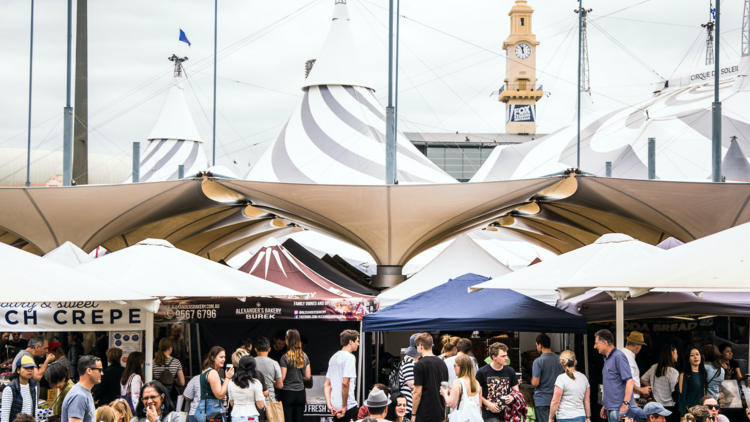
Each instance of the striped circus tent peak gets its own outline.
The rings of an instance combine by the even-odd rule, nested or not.
[[[202,141],[186,101],[183,84],[183,76],[174,76],[167,93],[156,123],[149,136],[146,150],[141,153],[140,172],[140,182],[175,180],[178,176],[178,165],[184,165],[184,175],[191,175],[207,169],[210,165],[202,145]],[[129,183],[133,181],[131,172],[122,183]]]
[[[335,0],[333,19],[328,36],[303,86],[305,93],[302,100],[274,142],[245,177],[249,180],[297,183],[384,185],[385,173],[385,149],[386,131],[385,110],[376,97],[367,71],[359,59],[349,24],[346,0]],[[458,183],[455,179],[440,169],[415,148],[402,133],[397,133],[397,156],[398,180],[400,184],[421,183]]]
[[[371,89],[358,86],[340,85],[322,85],[308,87],[301,102],[277,138],[246,176],[247,180],[298,183],[341,184],[358,184],[371,185],[384,184],[385,172],[385,113]],[[399,183],[458,183],[455,179],[440,169],[414,147],[402,133],[398,133],[397,141],[398,149],[397,162]]]

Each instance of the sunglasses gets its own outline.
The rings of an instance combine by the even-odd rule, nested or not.
[[[704,406],[711,410],[715,410],[720,408],[720,406],[718,405],[707,404]]]
[[[98,372],[103,373],[103,368],[87,368],[90,369],[93,371],[100,371]]]
[[[158,395],[153,395],[151,396],[146,396],[142,397],[142,401],[145,402],[149,400],[156,401],[154,400],[159,399],[162,397]]]

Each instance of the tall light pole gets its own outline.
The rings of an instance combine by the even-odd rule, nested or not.
[[[215,0],[215,22],[214,45],[214,61],[213,102],[213,121],[212,164],[214,167],[216,164],[216,99],[217,95],[216,91],[217,81],[217,33],[218,11],[218,0]]]
[[[720,31],[720,10],[721,0],[717,0],[715,18],[715,46],[714,50],[716,53],[714,63],[714,85],[714,101],[712,104],[712,182],[722,182],[721,165],[721,155],[722,151],[721,132],[721,119],[722,115],[721,108],[721,104],[719,96],[720,62]]]
[[[34,0],[31,0],[31,10],[30,33],[30,56],[29,79],[29,105],[28,109],[27,150],[27,170],[25,186],[30,187],[30,161],[31,139],[32,93],[33,56],[33,49],[34,15]]]
[[[63,158],[63,167],[62,182],[63,186],[71,186],[72,178],[73,148],[73,109],[71,106],[71,88],[72,66],[72,0],[68,0],[67,33],[67,61],[66,94],[66,105],[64,109]]]
[[[385,185],[393,185],[397,184],[397,94],[398,64],[398,22],[399,0],[389,0],[389,66],[388,75],[389,79],[388,90],[388,105],[386,108],[386,164]]]

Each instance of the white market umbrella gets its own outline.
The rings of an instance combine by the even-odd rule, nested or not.
[[[624,345],[624,301],[628,295],[628,285],[620,286],[613,286],[607,282],[614,274],[637,265],[645,259],[653,256],[667,254],[662,249],[636,240],[625,234],[614,233],[604,235],[592,244],[517,271],[471,287],[469,291],[476,291],[486,288],[509,289],[521,287],[525,290],[542,290],[557,289],[561,299],[568,299],[582,294],[589,290],[605,290],[616,302],[617,328],[616,333],[618,349]],[[588,280],[586,284],[581,281]]]
[[[0,243],[0,288],[3,292],[1,301],[7,303],[19,302],[102,301],[120,302],[127,301],[145,300],[154,301],[154,297],[139,291],[133,286],[121,286],[87,274],[83,274],[67,267],[6,244]]]
[[[69,241],[66,242],[43,256],[43,258],[71,268],[94,260],[94,258],[87,254],[81,249]]]
[[[76,267],[76,271],[105,279],[119,286],[130,286],[158,297],[235,297],[260,296],[279,296],[306,297],[306,295],[296,291],[245,273],[178,249],[164,239],[147,239],[132,246],[104,256],[86,264]],[[149,382],[152,376],[153,330],[147,330],[145,342],[146,348],[146,377]],[[153,322],[153,313],[147,313],[147,326]]]
[[[147,239],[132,246],[104,256],[86,264],[76,267],[77,271],[104,279],[121,286],[128,286],[156,297],[227,297],[292,296],[304,298],[304,294],[181,250],[164,240],[158,239]]]

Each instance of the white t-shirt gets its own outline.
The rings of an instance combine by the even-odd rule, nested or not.
[[[349,378],[349,391],[348,400],[346,408],[348,410],[358,405],[355,399],[356,371],[356,360],[353,354],[342,350],[333,355],[330,360],[326,378],[330,380],[331,388],[331,405],[337,409],[342,407],[342,388],[343,378]]]
[[[449,378],[449,385],[452,386],[454,381],[457,379],[457,375],[456,375],[454,366],[457,356],[453,356],[446,359],[444,361],[448,368]],[[479,369],[477,360],[473,356],[469,356],[472,360],[474,371],[475,378]]]
[[[590,387],[589,382],[585,375],[579,372],[574,372],[575,380],[571,379],[568,375],[564,373],[558,376],[555,383],[555,387],[560,387],[563,391],[560,403],[556,415],[558,419],[571,419],[586,416],[584,402],[586,390]]]
[[[247,388],[243,389],[239,387],[232,381],[229,382],[228,391],[228,399],[233,402],[232,416],[258,416],[259,412],[256,406],[256,401],[264,401],[262,382],[256,379],[252,379]]]
[[[628,360],[631,372],[635,386],[641,388],[641,379],[638,366],[636,362],[636,357],[634,353],[627,348],[619,349],[624,353]],[[633,396],[637,400],[640,396],[639,394],[634,392]]]
[[[29,384],[22,385],[20,385],[20,390],[23,401],[21,412],[35,417],[36,409],[32,409],[32,401]],[[2,422],[9,422],[10,414],[10,410],[13,399],[13,394],[10,386],[6,386],[2,393],[2,409],[4,410],[1,414],[2,418]]]

